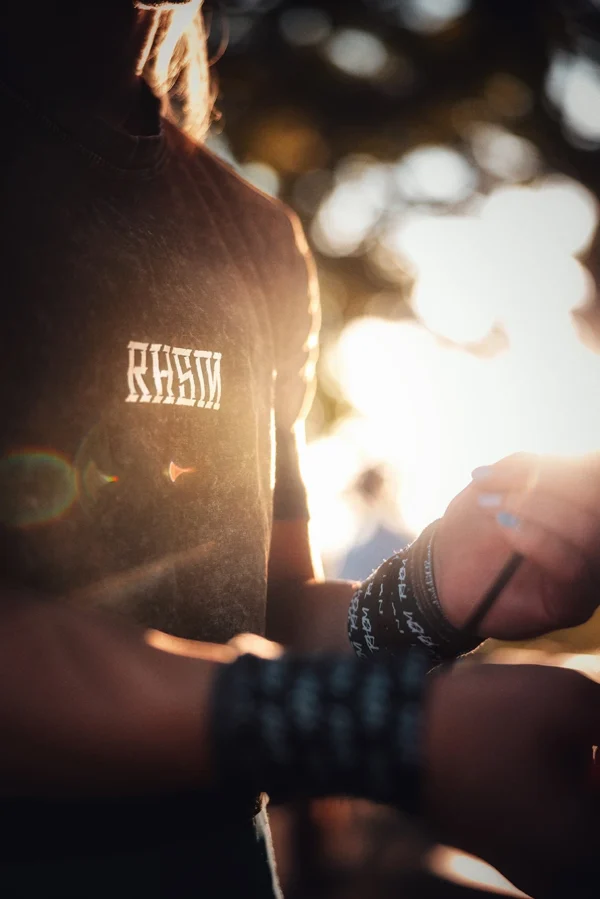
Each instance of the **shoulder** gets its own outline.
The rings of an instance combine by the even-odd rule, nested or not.
[[[283,203],[267,195],[247,182],[229,165],[204,146],[195,144],[172,125],[170,139],[174,158],[179,166],[184,166],[186,184],[199,191],[198,200],[209,209],[211,220],[235,254],[238,266],[252,278],[259,277],[277,333],[290,332],[304,335],[317,330],[319,319],[319,302],[316,272],[301,223],[296,214]]]
[[[302,227],[295,213],[282,202],[268,195],[249,183],[226,162],[205,146],[194,143],[173,125],[167,123],[168,137],[172,149],[181,164],[185,166],[195,185],[209,202],[219,206],[224,218],[233,219],[236,227],[252,245],[261,244],[268,250],[270,257],[298,252],[303,256],[307,249]]]

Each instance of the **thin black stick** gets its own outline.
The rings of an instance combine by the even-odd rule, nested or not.
[[[475,609],[465,624],[462,629],[464,632],[475,633],[499,596],[510,581],[518,569],[524,558],[520,553],[515,552],[511,556],[490,588]]]

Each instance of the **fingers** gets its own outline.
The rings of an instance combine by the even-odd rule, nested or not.
[[[554,566],[564,571],[564,555],[571,556],[575,566],[585,559],[591,573],[600,571],[599,549],[600,545],[600,518],[583,508],[565,501],[536,487],[529,491],[479,495],[478,504],[487,514],[495,516],[508,541],[531,559],[539,550],[546,556],[557,554]],[[567,569],[565,573],[567,580],[573,573]]]
[[[516,453],[504,458],[492,465],[481,466],[473,470],[472,477],[476,485],[482,489],[491,490],[526,489],[536,475],[539,459],[535,454],[523,453]]]
[[[510,547],[521,554],[558,582],[577,585],[581,596],[600,576],[600,455],[596,454],[576,460],[538,457],[522,453],[507,458],[482,472],[475,470],[473,486],[477,492],[477,504],[486,515],[493,517]]]
[[[552,456],[540,456],[524,453],[519,453],[508,457],[491,466],[484,466],[473,471],[473,480],[477,489],[488,492],[500,492],[539,491],[559,497],[600,517],[600,453],[594,453],[576,459]]]
[[[498,522],[503,531],[505,538],[514,551],[521,553],[527,560],[533,563],[557,581],[569,584],[574,582],[581,583],[592,580],[589,561],[578,547],[534,522],[517,519],[508,512],[497,515]]]

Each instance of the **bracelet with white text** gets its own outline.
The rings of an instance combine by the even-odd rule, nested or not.
[[[380,654],[393,654],[411,647],[418,647],[426,651],[433,662],[451,659],[475,649],[483,641],[457,629],[449,622],[442,609],[436,589],[432,557],[433,543],[437,522],[434,522],[411,544],[384,562],[355,592],[350,605],[348,617],[348,632],[350,641],[358,657],[364,659]]]

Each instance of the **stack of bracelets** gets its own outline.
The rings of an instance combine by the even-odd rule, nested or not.
[[[433,542],[437,522],[433,522],[413,543],[384,562],[357,590],[351,602],[348,620],[349,639],[358,657],[365,659],[382,652],[395,654],[409,647],[423,648],[434,662],[453,659],[476,648],[482,641],[455,628],[446,618],[437,595],[433,567]]]
[[[301,797],[344,795],[395,804],[412,813],[419,810],[423,694],[427,672],[438,663],[474,649],[480,643],[454,628],[444,616],[436,591],[432,562],[433,524],[414,543],[382,564],[357,590],[351,602],[348,619],[349,636],[356,655],[342,656],[288,654],[277,660],[245,655],[219,671],[213,698],[214,757],[220,784],[225,793],[265,792],[278,802]]]

